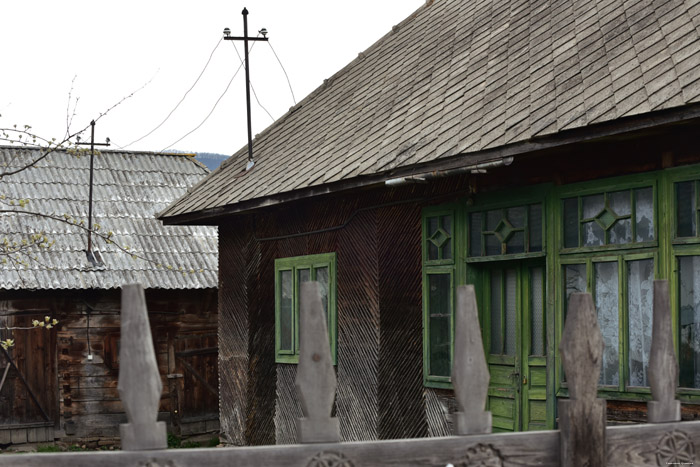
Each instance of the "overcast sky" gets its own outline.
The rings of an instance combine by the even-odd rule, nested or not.
[[[270,43],[286,68],[297,102],[422,5],[425,0],[299,0],[198,1],[126,0],[104,2],[69,0],[26,0],[4,2],[0,22],[0,42],[3,46],[2,70],[0,74],[0,127],[29,124],[40,136],[61,138],[65,135],[69,92],[73,83],[70,115],[76,110],[70,130],[79,130],[118,101],[137,90],[134,94],[97,123],[96,140],[103,141],[108,135],[116,146],[125,146],[157,128],[190,89],[212,55],[206,71],[174,113],[159,129],[127,149],[157,151],[167,149],[231,154],[246,144],[244,72],[242,68],[205,124],[178,143],[179,139],[206,119],[241,64],[231,41],[220,41],[224,27],[229,27],[234,35],[243,36],[242,9],[248,7],[249,36],[264,27],[269,31]],[[259,41],[251,50],[251,81],[261,104],[276,120],[294,104],[287,80],[269,45]],[[252,98],[253,134],[260,132],[274,121]],[[235,42],[242,57],[242,43]]]

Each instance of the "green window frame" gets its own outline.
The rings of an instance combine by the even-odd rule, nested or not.
[[[455,234],[457,223],[457,205],[452,204],[446,206],[428,207],[423,210],[422,224],[423,294],[423,329],[424,385],[432,387],[452,387],[450,382],[453,356],[455,287],[455,279],[457,262],[455,256],[462,242],[459,236]]]
[[[562,312],[557,318],[557,342],[559,344],[566,316],[566,308],[570,292],[591,292],[606,345],[598,390],[614,398],[644,398],[649,392],[647,374],[651,335],[653,280],[661,277],[660,240],[665,233],[659,230],[658,200],[661,195],[657,174],[646,174],[575,184],[563,187],[557,193],[557,224],[559,241],[558,262],[559,286],[556,291]],[[567,388],[558,352],[559,388]]]
[[[299,298],[300,284],[308,280],[313,281],[317,280],[325,285],[325,303],[330,344],[333,364],[337,363],[337,313],[336,290],[336,253],[325,253],[321,254],[275,259],[275,362],[280,363],[298,363],[299,353]]]
[[[674,334],[680,371],[677,392],[682,399],[698,400],[700,395],[700,295],[700,282],[700,234],[698,201],[700,200],[700,165],[690,167],[676,168],[669,171],[666,210],[672,214],[671,246],[672,252],[672,276],[674,280],[672,284],[673,304],[676,310],[673,316]]]
[[[605,344],[602,367],[599,382],[599,390],[605,392],[630,393],[649,393],[647,369],[651,345],[651,336],[653,297],[653,280],[658,277],[658,254],[654,251],[606,253],[597,255],[578,255],[566,258],[561,263],[561,290],[563,298],[562,308],[565,312],[560,321],[564,323],[569,294],[573,292],[588,292],[592,294]]]

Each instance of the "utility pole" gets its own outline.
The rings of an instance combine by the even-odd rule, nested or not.
[[[83,143],[77,142],[76,145],[90,145],[90,164],[89,187],[89,203],[87,241],[87,255],[89,260],[94,260],[94,256],[92,253],[92,244],[91,240],[92,226],[92,216],[93,194],[94,155],[94,146],[110,146],[110,140],[108,137],[105,143],[95,143],[94,139],[95,127],[95,122],[93,119],[90,124],[91,126],[91,139],[90,143]]]
[[[268,41],[267,34],[267,30],[264,28],[258,32],[264,37],[248,37],[248,30],[247,19],[248,11],[245,7],[242,12],[243,17],[244,33],[243,37],[238,37],[230,36],[231,32],[229,28],[224,28],[224,40],[242,40],[244,43],[244,62],[246,81],[247,122],[248,140],[248,163],[246,169],[247,171],[254,165],[253,154],[251,119],[250,88],[249,61],[248,41]]]

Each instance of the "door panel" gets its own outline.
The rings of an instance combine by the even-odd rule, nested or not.
[[[491,376],[488,405],[492,413],[494,431],[514,431],[548,429],[546,395],[547,370],[546,366],[545,287],[544,267],[537,264],[516,262],[487,266],[483,271],[482,278],[484,293],[482,297],[485,304],[484,323],[489,329],[484,333],[489,339],[487,347],[489,351],[487,359]]]

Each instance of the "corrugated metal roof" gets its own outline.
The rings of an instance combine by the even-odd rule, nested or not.
[[[136,152],[101,151],[94,157],[93,224],[99,224],[101,233],[113,232],[113,245],[93,235],[93,249],[99,252],[104,261],[104,268],[92,266],[86,256],[87,234],[84,229],[43,217],[18,214],[0,214],[0,241],[20,242],[33,234],[43,233],[56,244],[48,250],[33,248],[28,252],[37,259],[22,255],[24,265],[11,260],[0,266],[0,289],[58,289],[117,288],[126,283],[138,282],[147,288],[184,289],[217,287],[218,249],[217,228],[200,226],[164,226],[154,216],[208,173],[204,166],[189,156]],[[52,153],[34,167],[0,179],[0,196],[5,195],[5,202],[22,199],[29,200],[24,210],[69,217],[87,224],[89,188],[89,155],[78,156],[62,150]],[[0,172],[22,167],[39,156],[41,149],[10,147],[0,147]],[[121,251],[116,245],[124,246],[128,251]],[[132,258],[132,253],[147,259]],[[21,209],[15,205],[10,209]]]
[[[164,218],[210,210],[272,195],[374,174],[457,155],[465,155],[593,124],[700,102],[700,1],[694,0],[632,1],[623,0],[434,0],[430,0],[255,139],[255,169],[241,178],[246,161],[245,147],[160,215]]]

